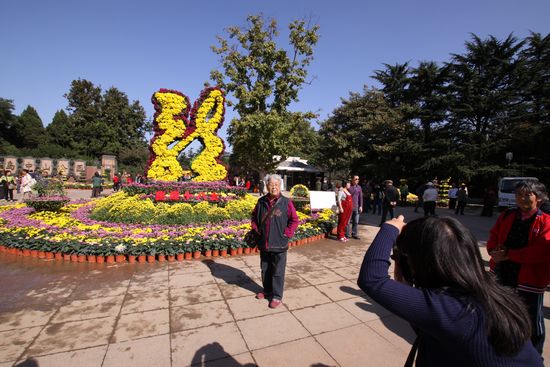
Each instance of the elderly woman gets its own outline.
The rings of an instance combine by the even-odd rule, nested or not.
[[[269,308],[277,308],[282,302],[284,285],[288,244],[289,239],[293,236],[299,222],[295,208],[291,200],[281,194],[282,178],[278,175],[268,175],[266,179],[268,194],[259,198],[252,214],[251,228],[259,235],[258,247],[260,251],[261,270],[263,290],[255,296],[259,299],[270,299]]]

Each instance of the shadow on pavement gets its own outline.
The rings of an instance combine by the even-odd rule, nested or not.
[[[215,342],[203,346],[196,351],[191,362],[191,366],[205,366],[208,361],[221,360],[218,362],[224,362],[221,364],[225,367],[254,367],[258,365],[250,363],[245,364],[241,364],[237,361],[223,349],[223,346],[217,342]]]
[[[14,367],[37,367],[39,366],[38,362],[34,359],[32,358],[28,358],[28,359],[20,363],[15,365]]]
[[[371,301],[362,290],[358,290],[347,286],[343,286],[339,289],[351,295],[363,297],[368,302],[357,302],[356,305],[362,310],[376,314],[387,329],[404,339],[411,344],[414,343],[416,336],[413,330],[407,322],[387,311],[381,306],[370,303]],[[379,311],[384,310],[384,313]]]
[[[241,269],[235,268],[225,264],[218,263],[212,260],[205,260],[202,262],[208,266],[213,276],[224,281],[226,284],[230,284],[237,285],[242,288],[248,290],[252,293],[255,294],[262,291],[263,288],[259,285],[252,279],[243,271]]]

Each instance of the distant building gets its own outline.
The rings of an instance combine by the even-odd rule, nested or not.
[[[307,160],[296,157],[289,157],[285,160],[281,162],[282,156],[274,156],[274,160],[280,162],[275,171],[283,178],[285,190],[290,190],[295,184],[302,184],[306,186],[311,190],[315,189],[316,178],[319,177],[323,180],[324,173],[315,167],[307,163]]]

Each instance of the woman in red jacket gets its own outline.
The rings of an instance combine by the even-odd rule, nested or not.
[[[524,300],[527,306],[532,326],[532,342],[541,355],[545,337],[545,331],[543,309],[543,297],[547,286],[550,282],[550,216],[540,210],[540,206],[548,197],[545,186],[537,181],[522,181],[516,185],[516,200],[517,208],[510,209],[501,214],[491,231],[487,246],[487,250],[491,257],[490,266],[501,284],[514,288]]]

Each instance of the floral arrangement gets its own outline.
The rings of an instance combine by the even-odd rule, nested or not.
[[[218,161],[224,150],[224,142],[215,134],[224,121],[225,105],[225,98],[223,92],[218,87],[209,87],[202,91],[199,99],[195,102],[191,111],[190,119],[188,118],[189,108],[189,98],[177,91],[162,89],[153,95],[152,100],[155,107],[154,126],[154,136],[151,141],[150,150],[151,154],[148,164],[147,177],[152,180],[177,181],[183,174],[183,170],[177,159],[178,154],[196,139],[203,144],[204,148],[191,163],[191,168],[195,176],[193,180],[198,182],[223,180],[227,175],[227,169]],[[173,148],[168,147],[174,143]]]
[[[309,198],[309,191],[307,187],[301,184],[297,184],[292,187],[290,191],[290,194],[293,199],[298,198]]]
[[[67,204],[70,200],[70,198],[63,196],[40,196],[42,197],[37,197],[24,200],[24,203],[29,207],[33,208],[37,211],[57,211]]]
[[[94,220],[91,215],[92,211],[100,205],[109,206],[104,201],[114,200],[111,196],[103,199],[81,203],[70,203],[57,212],[45,211],[38,212],[21,204],[8,206],[0,206],[0,245],[19,250],[34,250],[67,254],[94,256],[106,256],[118,254],[129,255],[171,255],[199,251],[245,248],[249,246],[245,240],[245,236],[250,230],[250,222],[248,218],[241,220],[233,220],[227,219],[217,223],[196,223],[187,225],[118,223]],[[334,226],[334,217],[330,210],[308,216],[299,212],[300,223],[292,242],[321,235]],[[193,208],[198,215],[208,207],[208,203],[201,203],[202,208]],[[242,204],[241,213],[250,214],[248,204]],[[231,211],[239,211],[236,201]],[[150,205],[143,200],[141,205]],[[213,213],[222,208],[216,208]]]
[[[241,197],[245,195],[247,192],[246,188],[237,186],[230,186],[224,181],[202,182],[186,181],[188,182],[175,182],[158,181],[146,184],[141,184],[135,183],[124,185],[121,189],[129,195],[154,195],[157,191],[170,192],[176,191],[183,195],[187,192],[193,194],[197,194],[201,192],[216,192],[219,194],[233,194]]]

